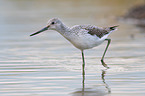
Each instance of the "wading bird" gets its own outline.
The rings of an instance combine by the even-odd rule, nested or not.
[[[111,41],[111,39],[107,39],[108,35],[112,32],[116,30],[118,26],[107,27],[103,28],[91,25],[76,25],[72,27],[71,28],[67,26],[62,22],[61,21],[61,20],[57,18],[53,18],[49,20],[47,26],[42,29],[41,30],[34,33],[29,36],[32,36],[45,31],[48,30],[54,30],[58,32],[65,38],[69,41],[77,48],[81,50],[82,56],[83,68],[85,67],[84,52],[85,49],[89,49],[97,46],[104,42],[105,40],[108,41],[108,42],[102,57],[101,60],[103,66],[107,68],[109,68],[106,63],[105,65],[104,58],[104,57]]]

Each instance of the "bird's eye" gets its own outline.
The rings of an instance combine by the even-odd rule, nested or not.
[[[55,22],[50,23],[53,24],[55,24]]]

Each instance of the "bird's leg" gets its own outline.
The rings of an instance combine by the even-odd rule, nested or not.
[[[82,66],[84,69],[85,65],[84,54],[83,50],[82,52],[82,58],[83,66]]]
[[[82,82],[83,86],[83,90],[84,88],[85,83],[84,85],[85,79],[85,63],[83,49],[82,51],[82,64],[83,62],[82,67],[82,72],[83,80]]]
[[[108,41],[107,45],[104,52],[102,57],[101,60],[103,66],[107,68],[110,68],[106,65],[108,64],[105,64],[104,59],[104,57],[109,46],[111,41],[111,39],[104,39]]]

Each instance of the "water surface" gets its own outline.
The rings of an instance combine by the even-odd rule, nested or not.
[[[113,0],[107,1],[103,0],[89,1],[76,0],[78,1],[70,0],[46,0],[1,0],[0,7],[1,14],[0,17],[0,34],[1,32],[0,41],[0,95],[3,96],[144,96],[145,94],[145,43],[144,45],[145,37],[144,30],[142,30],[133,25],[128,24],[125,22],[121,22],[116,19],[116,17],[123,15],[129,7],[142,2],[144,0],[132,0],[132,3],[130,5],[130,0]],[[100,60],[104,50],[107,42],[105,42],[101,45],[95,48],[85,51],[86,62],[85,79],[84,83],[82,83],[83,79],[82,74],[82,67],[81,54],[79,50],[74,47],[58,33],[54,31],[48,31],[40,34],[39,36],[29,37],[30,34],[42,28],[46,24],[48,19],[53,17],[57,17],[61,18],[64,23],[69,26],[72,26],[76,24],[91,24],[99,26],[105,26],[120,25],[119,30],[109,35],[111,39],[112,37],[112,42],[106,55],[105,61],[111,69],[106,70],[101,64]]]

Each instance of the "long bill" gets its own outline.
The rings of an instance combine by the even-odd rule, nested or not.
[[[42,32],[48,30],[49,26],[47,26],[42,29],[30,35],[31,36],[33,36]]]

